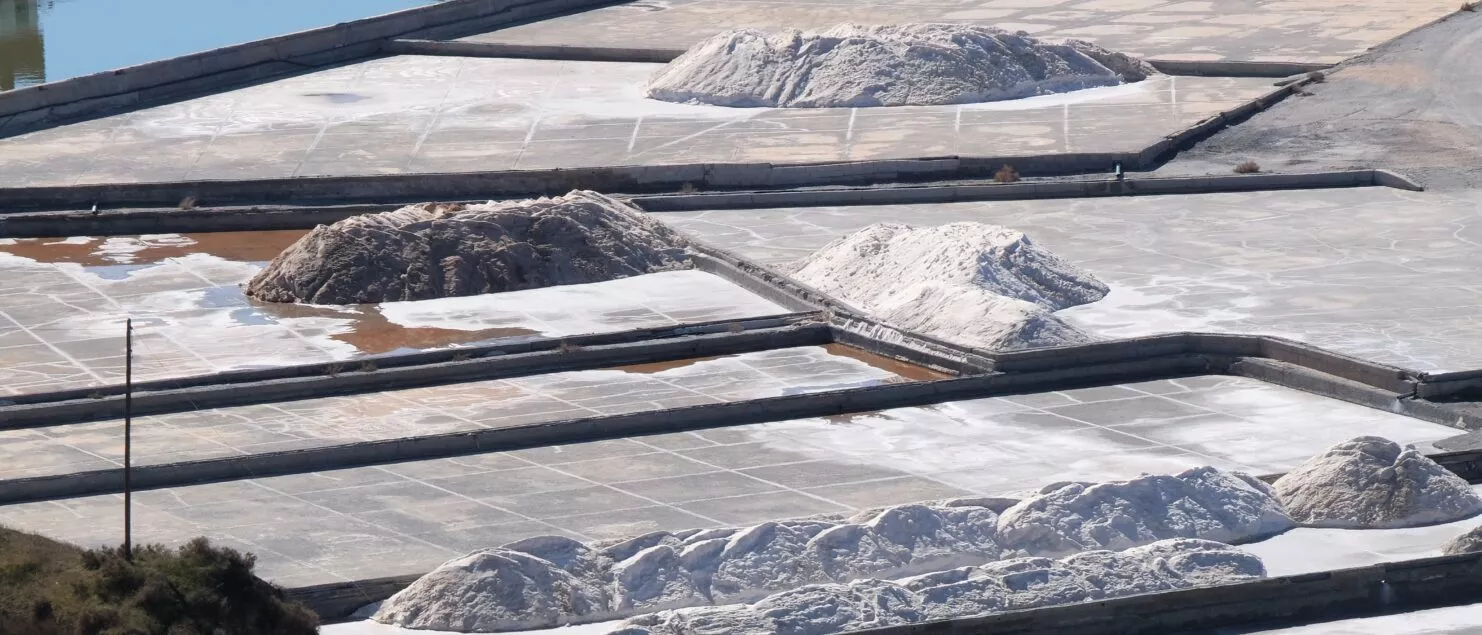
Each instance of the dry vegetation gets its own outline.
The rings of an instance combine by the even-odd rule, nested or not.
[[[309,635],[317,632],[317,618],[303,606],[286,601],[281,590],[253,576],[254,557],[211,545],[202,537],[176,549],[155,545],[137,547],[131,563],[116,549],[85,550],[36,535],[0,528],[0,630],[9,635],[254,635],[259,633]]]
[[[1011,166],[1006,164],[994,173],[994,181],[1000,183],[1010,183],[1018,181],[1020,177],[1019,173]]]
[[[1234,172],[1238,174],[1248,174],[1260,172],[1260,166],[1254,161],[1246,161],[1239,164],[1234,167]]]

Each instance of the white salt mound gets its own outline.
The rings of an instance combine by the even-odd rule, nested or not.
[[[247,284],[245,295],[264,301],[327,304],[374,303],[472,295],[594,282],[689,267],[690,261],[684,238],[627,203],[593,192],[577,190],[565,196],[470,205],[419,204],[384,213],[354,216],[329,225],[318,226],[280,254]]]
[[[992,27],[957,24],[926,23],[885,26],[841,25],[821,31],[785,30],[773,33],[746,28],[725,32],[700,42],[655,74],[648,83],[647,96],[664,101],[743,107],[857,107],[956,104],[1003,100],[1139,81],[1156,71],[1140,60],[1077,39],[1055,44]]]
[[[948,567],[981,564],[1001,555],[994,536],[998,516],[989,508],[958,502],[947,505],[905,505],[885,509],[850,523],[809,520],[769,522],[750,527],[683,532],[660,532],[604,544],[589,544],[554,536],[531,538],[449,561],[384,602],[372,619],[407,628],[488,632],[541,628],[568,623],[597,621],[637,612],[752,600],[805,585],[914,574]]]
[[[1265,577],[1265,568],[1257,557],[1215,542],[1183,539],[1164,541],[1118,553],[1099,551],[1083,553],[1058,561],[1040,557],[1019,558],[948,570],[896,581],[872,579],[842,584],[811,585],[772,595],[755,603],[664,611],[628,619],[608,635],[769,635],[776,632],[794,635],[820,635],[1072,603],[1102,600],[1136,594],[1238,582]]]
[[[1336,445],[1289,472],[1274,483],[1275,492],[1293,519],[1305,526],[1340,528],[1401,528],[1450,522],[1482,513],[1482,498],[1462,479],[1411,447],[1405,448],[1387,439],[1363,436]]]
[[[1018,230],[975,222],[961,222],[934,227],[917,228],[899,224],[875,224],[832,242],[793,265],[793,277],[894,326],[962,344],[994,350],[1011,350],[1086,342],[1086,335],[1052,315],[1053,311],[1100,300],[1109,289],[1089,273],[1040,248]]]
[[[1442,553],[1448,555],[1454,555],[1482,551],[1482,526],[1478,526],[1465,533],[1458,536],[1445,544],[1442,549]]]
[[[1127,481],[1094,484],[1066,482],[1005,510],[997,522],[999,544],[1006,549],[1037,555],[1059,555],[1094,549],[1121,550],[1165,539],[1196,538],[1226,542],[1243,542],[1278,534],[1294,526],[1268,485],[1245,474],[1200,466],[1175,475],[1147,475]]]

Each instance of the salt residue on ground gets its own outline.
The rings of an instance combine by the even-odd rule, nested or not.
[[[998,523],[1000,544],[1005,548],[1037,555],[1059,555],[1094,549],[1124,549],[1158,540],[1176,538],[1197,538],[1227,542],[1244,542],[1276,535],[1294,526],[1267,484],[1242,473],[1222,471],[1213,467],[1199,467],[1174,475],[1147,475],[1127,481],[1100,483],[1067,483],[1047,486],[1040,495],[1024,500],[1003,512]]]
[[[594,282],[687,267],[689,262],[684,239],[664,225],[625,203],[593,192],[575,191],[560,197],[470,205],[411,205],[391,212],[351,217],[327,226],[319,226],[292,245],[249,282],[245,294],[263,301],[323,304],[347,304],[440,298]]]
[[[886,26],[841,25],[821,31],[784,30],[773,33],[747,28],[724,32],[698,43],[662,69],[649,80],[647,94],[657,100],[745,107],[855,107],[959,104],[1013,99],[1139,81],[1156,71],[1140,60],[1075,39],[1055,44],[993,27],[962,24],[924,23]]]
[[[1364,436],[1337,444],[1291,471],[1274,483],[1275,492],[1293,519],[1305,526],[1365,529],[1407,527],[1443,523],[1482,513],[1482,498],[1462,479],[1425,456],[1413,447],[1403,448],[1396,443],[1379,437]]]
[[[982,223],[961,222],[934,227],[917,228],[898,224],[874,224],[830,243],[792,266],[794,278],[862,310],[890,325],[970,346],[996,350],[1010,350],[1085,342],[1086,337],[1050,312],[1098,300],[1107,294],[1107,287],[1089,273],[1039,247],[1020,231]]]
[[[851,522],[804,520],[765,523],[750,527],[652,533],[627,540],[589,545],[559,537],[541,537],[477,552],[449,561],[384,602],[373,618],[380,622],[421,629],[490,632],[548,627],[668,608],[745,601],[808,584],[905,575],[991,561],[1000,555],[993,535],[997,516],[990,508],[965,503],[953,505],[906,505],[889,508]]]
[[[1258,558],[1217,542],[1181,539],[1160,542],[1120,552],[1094,551],[1077,554],[1059,561],[1040,557],[1019,558],[948,570],[895,581],[871,579],[842,584],[811,585],[780,593],[750,604],[671,610],[635,617],[609,632],[613,635],[699,635],[725,633],[729,635],[818,635],[1108,599],[1144,593],[1239,582],[1262,578],[1266,573]]]

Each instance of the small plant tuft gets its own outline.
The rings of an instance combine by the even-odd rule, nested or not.
[[[361,372],[371,372],[377,370],[377,366],[374,362],[370,361],[364,361],[359,365],[358,370]]]
[[[732,323],[727,325],[727,332],[732,333],[740,333],[745,331],[745,327],[740,323]]]
[[[1318,71],[1309,72],[1306,76],[1310,83],[1323,83],[1326,79],[1325,73]]]
[[[452,355],[451,361],[459,362],[464,361],[471,359],[471,354],[467,352],[459,352]]]
[[[179,205],[179,209],[183,211],[188,211],[194,209],[197,205],[197,198],[194,196],[187,196],[180,201]]]
[[[345,365],[341,363],[331,363],[323,367],[323,374],[333,377],[345,370]]]
[[[562,339],[558,346],[558,351],[563,354],[573,352],[581,349],[582,348],[578,345]]]
[[[682,185],[680,189],[680,193],[688,194],[696,192],[697,190],[696,186],[691,182],[686,181]]]
[[[1011,183],[1019,180],[1020,176],[1014,167],[1006,164],[996,171],[993,178],[995,182],[1002,183]]]
[[[1238,174],[1248,174],[1260,172],[1260,167],[1255,161],[1245,161],[1234,167],[1234,172]]]

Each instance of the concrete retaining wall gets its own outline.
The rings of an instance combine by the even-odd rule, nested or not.
[[[1141,178],[999,184],[989,183],[942,186],[911,186],[794,190],[634,196],[632,202],[649,212],[790,207],[907,204],[1186,194],[1379,186],[1418,191],[1422,188],[1404,177],[1384,170],[1356,170],[1324,173],[1234,175],[1199,177]],[[435,200],[445,202],[483,201],[491,197],[470,197],[471,187],[460,186],[449,192],[415,191],[419,196],[371,192],[344,195],[399,202],[338,205],[220,205],[181,210],[174,206],[85,212],[25,211],[27,206],[40,204],[39,200],[19,201],[8,213],[0,211],[0,236],[17,238],[74,235],[130,235],[134,234],[307,229],[360,214],[388,211],[407,203]],[[0,189],[0,200],[16,191]]]
[[[0,135],[15,134],[49,122],[103,114],[297,72],[312,67],[334,64],[376,55],[388,39],[446,25],[489,28],[553,14],[611,4],[611,0],[452,0],[430,5],[183,56],[0,93]]]
[[[489,43],[485,42],[397,39],[388,41],[384,49],[387,53],[444,56],[536,59],[603,62],[652,63],[667,63],[683,53],[684,49],[660,49],[617,47],[581,47],[561,45],[544,45]]]
[[[0,188],[0,214],[32,210],[91,210],[94,205],[105,210],[130,207],[171,208],[187,197],[195,197],[198,206],[371,203],[436,200],[469,200],[563,194],[573,189],[632,194],[674,192],[697,187],[704,189],[775,188],[839,184],[914,182],[955,179],[988,178],[1005,163],[1013,164],[1024,176],[1054,176],[1110,172],[1116,162],[1135,167],[1136,153],[1090,153],[1041,156],[953,157],[798,164],[744,163],[719,163],[388,175],[304,177],[231,181],[187,181]]]
[[[1160,72],[1170,75],[1187,76],[1252,77],[1284,78],[1303,73],[1325,70],[1334,65],[1326,63],[1284,62],[1219,61],[1170,60],[1165,59],[1148,59],[1147,62]]]
[[[733,332],[708,332],[713,326],[687,333],[683,326],[661,339],[641,339],[642,331],[628,332],[616,343],[580,344],[593,339],[573,338],[511,344],[512,351],[480,346],[481,354],[445,350],[391,357],[355,359],[341,364],[321,364],[153,381],[132,396],[133,414],[139,416],[339,395],[358,394],[433,385],[603,368],[621,365],[734,354],[794,346],[824,345],[831,341],[831,332],[824,323],[799,323],[790,325]],[[16,429],[73,424],[121,417],[125,409],[121,386],[108,386],[92,392],[77,390],[14,398],[11,405],[0,406],[0,429]],[[394,364],[383,368],[373,360],[381,359]],[[730,322],[744,327],[744,320]]]
[[[132,485],[139,490],[449,457],[653,434],[659,434],[913,406],[1007,394],[1045,391],[1120,382],[1129,377],[1151,379],[1217,373],[1206,357],[1182,355],[1055,369],[1038,372],[967,377],[927,382],[902,383],[609,416],[600,416],[509,427],[355,443],[328,447],[136,467],[132,471]],[[0,504],[5,504],[113,493],[122,490],[123,474],[121,468],[0,481]]]
[[[1196,194],[1254,191],[1361,187],[1401,183],[1391,172],[1381,178],[1375,169],[1315,173],[1231,175],[1192,177],[1141,178],[1035,182],[1001,184],[993,183],[941,186],[891,187],[844,189],[820,189],[692,194],[673,194],[633,197],[632,201],[647,211],[653,212],[792,207],[907,204],[1007,200],[1021,200],[1151,195]]]

